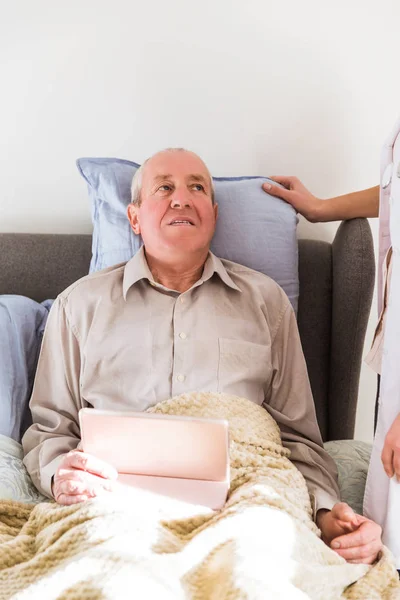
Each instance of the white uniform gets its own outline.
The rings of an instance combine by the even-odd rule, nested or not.
[[[367,361],[381,373],[380,393],[377,424],[368,474],[364,499],[364,514],[381,525],[383,530],[383,542],[394,554],[397,566],[400,570],[400,484],[394,475],[390,480],[383,469],[381,455],[386,435],[396,417],[400,412],[400,120],[383,148],[381,169],[380,211],[379,293],[378,307],[381,314],[373,347]],[[384,280],[386,271],[389,276],[387,302],[385,302],[386,281]]]

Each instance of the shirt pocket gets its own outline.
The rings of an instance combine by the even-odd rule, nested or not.
[[[262,404],[264,400],[265,390],[271,375],[271,353],[270,346],[258,344],[251,342],[234,339],[224,338],[219,338],[218,392],[231,394],[248,399],[258,404]]]

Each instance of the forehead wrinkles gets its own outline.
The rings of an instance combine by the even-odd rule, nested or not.
[[[208,176],[206,175],[201,174],[197,173],[191,173],[187,174],[184,174],[183,176],[186,182],[187,181],[202,182],[207,183],[208,181]],[[153,177],[153,182],[157,182],[175,179],[173,178],[177,177],[172,174],[158,174]]]
[[[156,171],[152,178],[159,175],[166,174],[172,175],[175,169],[182,169],[182,164],[187,165],[186,169],[189,174],[202,174],[203,171],[208,174],[208,170],[203,160],[199,156],[192,152],[188,151],[183,151],[178,153],[166,150],[158,153],[149,158],[144,164],[143,174],[148,173],[151,168]]]
[[[164,176],[168,178],[174,178],[170,171],[175,171],[175,168],[179,169],[180,167],[176,161],[168,161],[168,156],[172,152],[167,150],[152,156],[143,163],[142,167],[141,186],[141,190],[146,193],[153,193],[153,189],[159,180],[157,178]],[[193,159],[186,170],[192,172],[186,174],[186,178],[193,177],[194,182],[196,177],[200,177],[202,182],[206,187],[211,196],[214,205],[214,189],[212,177],[204,161],[196,154],[189,151],[182,151],[183,158],[188,156]],[[147,187],[147,192],[143,189]],[[163,158],[167,159],[164,162]]]

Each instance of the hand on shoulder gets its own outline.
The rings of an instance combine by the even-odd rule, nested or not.
[[[318,222],[320,219],[320,214],[324,201],[313,195],[303,184],[297,177],[291,176],[277,176],[269,178],[280,185],[275,185],[268,182],[264,183],[262,187],[269,194],[279,197],[290,204],[310,222]]]

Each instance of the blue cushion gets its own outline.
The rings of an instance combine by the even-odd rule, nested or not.
[[[29,424],[29,417],[28,404],[32,388],[43,333],[48,314],[48,308],[51,303],[46,301],[43,305],[23,296],[3,295],[0,298],[0,434],[11,438],[19,442],[24,431]]]
[[[6,437],[0,434],[0,500],[10,500],[27,503],[36,503],[48,501],[50,500],[43,496],[35,487],[23,463],[23,449],[21,445],[9,437]]]
[[[210,248],[217,256],[239,263],[268,275],[282,287],[296,310],[299,289],[298,276],[298,255],[296,229],[298,219],[296,213],[292,207],[283,201],[264,192],[260,185],[269,178],[261,177],[231,177],[227,178],[214,178],[216,201],[219,206],[219,216],[215,234]],[[87,182],[92,206],[93,234],[92,256],[90,273],[130,259],[142,245],[141,238],[133,233],[127,219],[126,210],[130,200],[130,189],[132,178],[139,165],[130,161],[114,158],[80,158],[77,162],[78,168]]]

